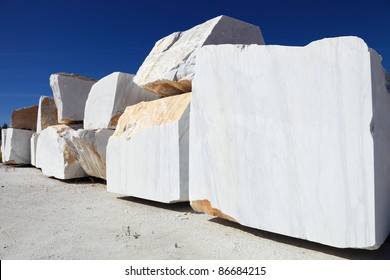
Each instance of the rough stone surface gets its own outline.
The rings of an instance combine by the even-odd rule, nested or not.
[[[31,130],[35,131],[36,130],[37,120],[38,109],[38,105],[33,105],[35,106],[32,106],[15,110],[12,112],[10,124],[11,128],[22,129]]]
[[[43,174],[60,179],[70,179],[84,177],[87,175],[75,157],[75,148],[72,142],[72,136],[76,133],[75,128],[80,128],[80,126],[55,125],[57,126],[50,126],[42,131],[38,139],[36,154],[36,166],[42,169]]]
[[[191,93],[179,95],[148,102],[142,102],[136,105],[127,107],[119,122],[114,134],[109,140],[107,148],[107,191],[167,203],[188,200],[188,156],[189,106],[191,98]]]
[[[29,130],[9,128],[7,129],[2,129],[2,136],[5,137],[5,142],[3,142],[4,146],[2,156],[2,161],[7,164],[19,164],[21,165],[30,164],[30,139],[34,131]]]
[[[36,154],[37,144],[39,136],[39,134],[37,133],[33,133],[30,140],[30,151],[31,165],[36,166]]]
[[[337,247],[377,248],[384,242],[390,231],[390,92],[386,87],[385,76],[379,56],[357,37],[341,37],[316,41],[304,47],[262,46],[207,46],[198,51],[190,123],[190,200],[195,209],[234,220],[244,225]]]
[[[184,32],[176,32],[158,41],[148,56],[145,60],[134,78],[134,82],[145,89],[156,93],[163,96],[172,95],[191,91],[191,82],[194,76],[194,68],[197,51],[203,46],[208,45],[231,44],[265,44],[259,27],[225,16],[219,16],[194,27]]]
[[[109,129],[89,130],[85,130],[79,129],[72,138],[72,142],[76,150],[75,157],[78,161],[81,166],[88,175],[104,179],[106,179],[106,149],[109,137],[114,133],[114,130]]]
[[[101,79],[95,84],[92,87],[86,103],[84,123],[84,129],[94,130],[95,129],[108,128],[115,129],[119,118],[127,106],[133,105],[142,101],[148,101],[158,99],[159,95],[145,91],[134,83],[133,80],[134,75],[120,72],[115,72]]]
[[[53,97],[45,96],[41,96],[39,100],[39,104],[37,120],[37,130],[36,128],[37,133],[40,133],[41,131],[49,126],[56,125],[58,124],[58,120],[57,117],[58,115],[56,106]]]
[[[74,74],[59,73],[57,74],[52,74],[50,77],[50,85],[53,91],[54,100],[57,108],[58,114],[58,122],[62,124],[68,124],[83,121],[84,117],[84,113],[86,101],[91,88],[96,82],[98,80]]]

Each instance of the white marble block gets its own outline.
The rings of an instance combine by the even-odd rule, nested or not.
[[[110,137],[107,148],[107,190],[111,192],[167,203],[182,201],[188,201],[188,174],[189,106],[192,93],[188,93],[148,102],[143,102],[136,105],[127,107],[120,119],[114,135]]]
[[[29,130],[9,128],[7,129],[2,129],[2,139],[4,145],[2,155],[2,161],[6,164],[18,164],[23,165],[30,164],[30,139],[34,131]]]
[[[42,169],[44,175],[61,179],[71,179],[75,178],[86,177],[87,175],[75,157],[75,148],[72,142],[72,137],[76,131],[72,127],[64,125],[58,125],[54,126],[49,126],[41,132],[37,142],[36,159],[36,166]]]
[[[259,27],[236,19],[225,16],[219,16],[203,23],[183,32],[176,32],[158,41],[148,56],[145,60],[134,78],[134,82],[145,89],[156,93],[163,96],[167,96],[191,91],[191,82],[194,76],[194,68],[197,50],[203,46],[208,45],[231,44],[265,44]]]
[[[30,162],[32,166],[36,166],[36,154],[37,144],[39,136],[39,134],[37,133],[33,133],[30,140],[30,157],[31,161]]]
[[[127,106],[133,105],[142,101],[148,101],[157,99],[159,96],[153,93],[148,92],[136,85],[133,81],[134,75],[120,72],[115,72],[101,79],[95,84],[92,87],[87,100],[85,108],[84,125],[84,129],[88,129],[91,130],[105,128],[115,129],[119,118]]]
[[[5,162],[4,158],[3,154],[4,156],[6,141],[7,129],[1,129],[1,146],[2,160],[3,164]]]
[[[198,52],[191,107],[190,130],[190,168],[189,181],[191,205],[196,210],[223,217],[251,227],[343,248],[377,248],[384,242],[390,231],[390,91],[386,89],[385,76],[378,54],[367,47],[364,41],[354,36],[319,40],[303,47],[267,46],[206,46]]]
[[[88,175],[104,179],[106,179],[106,149],[109,137],[114,133],[114,130],[108,129],[90,130],[86,130],[80,129],[72,136],[72,142],[76,150],[75,157],[81,166]]]
[[[39,134],[41,131],[49,126],[58,124],[57,114],[57,108],[55,104],[54,99],[53,97],[45,96],[41,96],[39,100],[39,105],[38,110],[36,130]]]
[[[50,77],[50,85],[52,89],[55,103],[57,108],[58,114],[58,123],[67,124],[83,121],[84,117],[84,113],[86,101],[91,88],[96,82],[96,79],[89,78],[73,74],[61,73],[56,74],[52,74]]]

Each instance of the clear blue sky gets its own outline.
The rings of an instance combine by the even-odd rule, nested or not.
[[[40,95],[52,95],[49,83],[50,74],[60,72],[76,73],[99,79],[112,72],[117,71],[135,73],[157,40],[173,32],[186,30],[211,18],[224,14],[259,26],[267,44],[303,46],[317,39],[347,35],[354,35],[363,38],[369,46],[375,49],[382,55],[384,67],[390,72],[390,0],[322,1],[303,1],[217,0],[173,1],[165,0],[153,1],[143,0],[133,1],[115,0],[97,1],[77,0],[33,0],[0,0],[0,124],[8,123],[13,109],[37,104]]]

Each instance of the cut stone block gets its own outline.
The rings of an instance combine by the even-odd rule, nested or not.
[[[114,135],[110,137],[107,148],[107,191],[167,203],[182,201],[188,201],[188,156],[189,106],[192,94],[188,93],[148,102],[142,102],[136,105],[127,107],[120,119]]]
[[[42,169],[44,175],[61,179],[69,179],[86,177],[87,175],[76,159],[75,156],[75,148],[72,142],[72,137],[76,132],[74,128],[81,128],[76,126],[58,125],[50,126],[43,130],[42,131],[38,139],[36,155],[36,166]]]
[[[1,142],[1,146],[2,160],[3,164],[5,162],[4,157],[5,149],[6,141],[7,129],[1,129],[1,134],[2,132],[1,137],[2,135]]]
[[[265,44],[259,27],[254,25],[225,16],[219,16],[194,27],[184,32],[176,32],[158,41],[148,56],[145,60],[134,78],[134,82],[145,89],[156,93],[163,96],[168,96],[191,91],[191,82],[194,76],[194,67],[197,50],[203,46],[208,45],[231,44]]]
[[[83,130],[79,129],[72,138],[72,142],[76,149],[75,157],[78,161],[81,166],[85,171],[88,175],[104,179],[106,179],[106,149],[109,137],[114,133],[114,130],[108,129],[101,129],[92,131],[90,130]]]
[[[39,136],[39,134],[35,133],[33,133],[30,140],[30,152],[31,164],[32,166],[36,166],[36,154],[37,144]]]
[[[38,105],[33,105],[35,106],[32,106],[15,110],[12,111],[11,120],[11,128],[22,129],[31,130],[35,131],[36,129],[37,121],[38,109]]]
[[[96,82],[98,80],[74,74],[59,73],[57,74],[52,74],[50,77],[50,85],[53,91],[54,100],[57,108],[58,114],[58,122],[62,124],[68,124],[83,121],[84,117],[84,113],[86,101],[91,88]]]
[[[40,133],[41,131],[49,126],[56,125],[58,124],[58,120],[57,117],[58,115],[56,106],[53,97],[45,96],[41,96],[39,100],[39,104],[37,120],[37,130],[36,128],[37,133]]]
[[[2,129],[2,137],[6,136],[3,141],[3,137],[2,140],[4,145],[3,150],[2,157],[2,161],[6,164],[11,164],[30,165],[30,139],[34,131],[29,130],[9,128],[7,129]]]
[[[156,94],[145,91],[134,83],[133,80],[134,75],[125,73],[115,72],[101,79],[95,84],[92,86],[85,108],[84,129],[94,130],[95,129],[108,128],[115,129],[119,118],[126,108],[128,106],[136,104],[142,101],[150,101],[160,98]]]
[[[223,217],[251,227],[343,248],[377,248],[384,242],[390,231],[390,93],[386,86],[384,70],[379,56],[357,37],[341,37],[316,41],[304,47],[262,46],[207,46],[198,51],[190,123],[190,173],[189,177],[191,206],[196,210]]]

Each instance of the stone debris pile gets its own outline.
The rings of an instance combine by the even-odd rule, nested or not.
[[[60,73],[49,76],[54,97],[42,96],[37,106],[14,110],[10,128],[1,131],[3,163],[19,165],[30,164],[42,170],[43,174],[60,179],[68,179],[92,176],[107,180],[107,190],[125,196],[132,196],[165,203],[189,201],[194,210],[207,213],[251,227],[342,248],[377,249],[384,242],[390,231],[390,78],[381,65],[381,57],[360,38],[350,36],[319,40],[302,47],[266,45],[259,27],[225,16],[220,16],[182,32],[176,32],[158,41],[135,75],[116,71],[98,80],[73,74]]]

